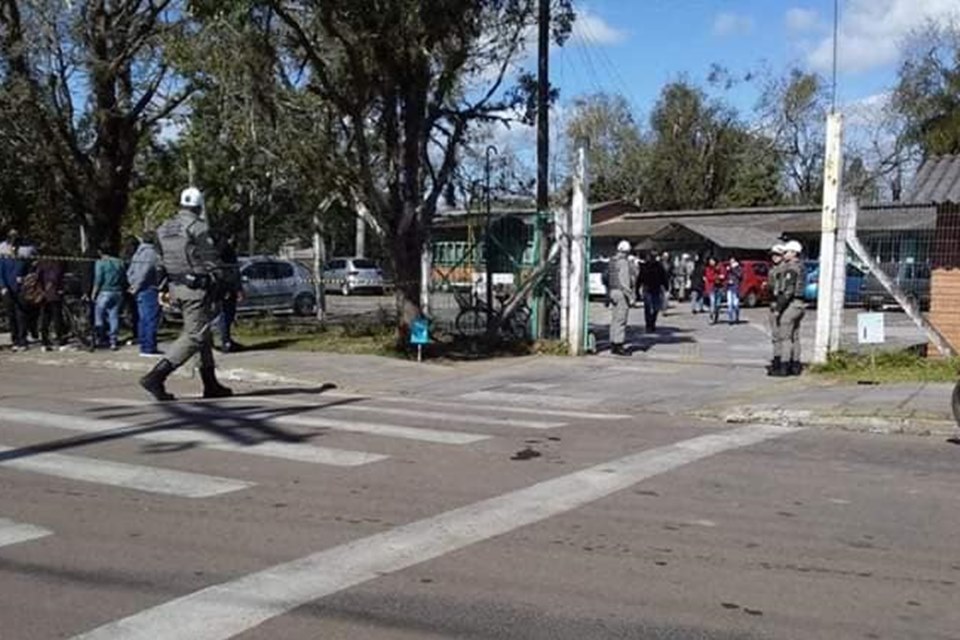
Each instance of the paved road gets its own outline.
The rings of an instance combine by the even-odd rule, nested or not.
[[[122,372],[18,363],[0,367],[0,616],[3,640],[54,638],[434,639],[439,638],[595,639],[601,638],[956,638],[960,627],[959,450],[934,439],[892,438],[755,426],[735,428],[635,410],[613,414],[584,396],[521,380],[504,380],[493,392],[434,397],[361,396],[306,389],[239,389],[249,394],[226,402],[145,403]],[[190,392],[190,381],[175,380],[176,391]]]

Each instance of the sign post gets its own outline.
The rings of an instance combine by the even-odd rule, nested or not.
[[[430,343],[429,330],[429,322],[426,317],[420,316],[411,322],[410,333],[410,343],[417,346],[417,361],[422,363],[422,354],[423,346]]]

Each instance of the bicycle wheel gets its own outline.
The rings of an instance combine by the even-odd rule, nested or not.
[[[81,300],[70,300],[64,302],[62,309],[66,332],[73,337],[85,347],[91,347],[93,343],[93,334],[88,305]]]
[[[506,339],[512,341],[523,341],[529,339],[529,334],[530,312],[524,309],[519,309],[513,314],[501,328],[501,335]]]
[[[468,337],[474,337],[482,335],[487,331],[487,323],[488,315],[484,310],[474,307],[462,309],[455,319],[455,328],[459,336]]]

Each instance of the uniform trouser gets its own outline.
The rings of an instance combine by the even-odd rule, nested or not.
[[[40,309],[40,329],[43,346],[51,346],[50,339],[50,325],[53,324],[58,345],[63,345],[66,343],[65,338],[65,329],[63,319],[63,304],[61,300],[47,301],[43,303]]]
[[[780,313],[773,304],[770,309],[768,320],[768,324],[770,332],[772,344],[772,353],[774,358],[780,358],[783,339],[780,329]]]
[[[800,325],[805,313],[804,302],[795,300],[789,304],[779,317],[779,330],[781,342],[779,355],[783,361],[791,361],[800,362],[801,354],[800,331]]]
[[[214,367],[211,325],[217,314],[204,291],[190,289],[182,285],[171,287],[172,297],[181,309],[183,324],[181,334],[167,353],[166,359],[175,367],[180,367],[199,351],[201,368]]]
[[[630,304],[626,295],[622,290],[616,289],[610,292],[609,297],[613,306],[610,327],[609,331],[610,335],[610,343],[613,345],[621,345],[625,342]]]

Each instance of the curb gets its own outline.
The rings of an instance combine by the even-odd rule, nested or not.
[[[821,414],[808,410],[765,409],[747,407],[725,412],[696,412],[697,417],[717,419],[729,424],[770,424],[793,427],[809,427],[885,435],[906,435],[923,436],[956,435],[958,425],[952,420],[916,417],[889,417]]]

